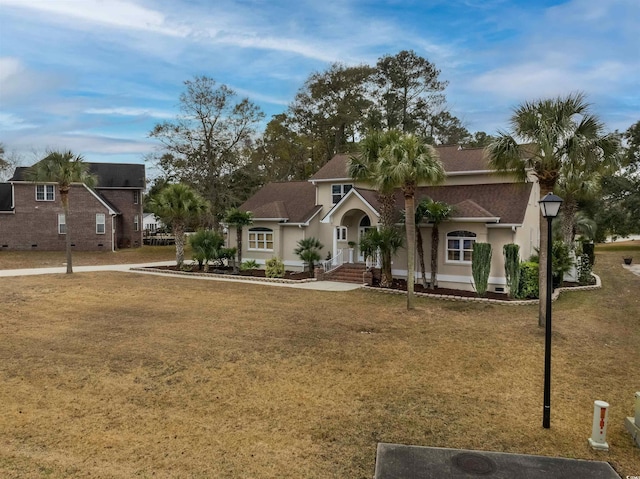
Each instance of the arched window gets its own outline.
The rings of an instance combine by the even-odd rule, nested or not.
[[[453,231],[447,234],[447,262],[470,263],[472,259],[473,244],[476,242],[476,234],[472,232],[459,230],[457,231]]]
[[[260,227],[256,227],[250,229],[248,233],[248,250],[273,251],[273,230],[268,228]]]
[[[371,222],[369,216],[365,215],[361,220],[359,226],[362,227],[369,227],[371,226]]]

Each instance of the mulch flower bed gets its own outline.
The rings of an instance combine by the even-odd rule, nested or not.
[[[232,267],[222,266],[224,267],[209,266],[209,270],[205,273],[204,269],[200,269],[197,263],[195,264],[183,264],[182,268],[178,268],[176,265],[164,266],[156,266],[152,269],[180,272],[185,272],[218,274],[242,276],[249,277],[264,278],[266,277],[265,270],[261,269],[251,269],[234,273]],[[285,275],[282,279],[295,280],[305,280],[314,277],[308,273],[310,272],[301,272],[285,271]]]

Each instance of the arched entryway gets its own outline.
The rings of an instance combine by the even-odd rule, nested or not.
[[[358,231],[358,236],[357,245],[362,237],[368,230],[372,228],[371,221],[370,217],[365,213],[361,218],[359,222]],[[358,247],[357,262],[365,262],[366,259]]]

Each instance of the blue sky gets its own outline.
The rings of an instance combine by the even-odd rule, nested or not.
[[[311,72],[325,70],[333,62],[374,64],[380,56],[410,48],[436,65],[449,83],[446,93],[450,110],[472,131],[492,132],[507,127],[512,108],[525,101],[583,90],[608,129],[625,129],[640,118],[640,0],[425,0],[419,1],[309,0],[0,0],[0,140],[7,150],[24,154],[28,163],[35,154],[51,149],[70,149],[91,161],[143,162],[143,156],[158,146],[148,135],[155,123],[175,117],[184,80],[206,74],[257,103],[269,117],[284,111]]]

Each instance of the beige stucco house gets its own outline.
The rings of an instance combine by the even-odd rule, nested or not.
[[[446,181],[440,186],[420,186],[416,194],[416,203],[425,196],[454,206],[453,218],[440,224],[440,250],[438,254],[438,281],[440,287],[473,290],[471,267],[471,253],[474,242],[487,242],[493,245],[493,254],[489,285],[489,291],[506,291],[503,254],[503,245],[510,243],[519,244],[521,258],[526,259],[532,254],[539,241],[539,187],[533,176],[526,182],[519,182],[509,176],[501,175],[490,169],[484,149],[462,149],[456,146],[435,147],[446,172]],[[347,174],[349,155],[337,155],[307,181],[268,184],[242,205],[241,210],[253,212],[254,224],[244,230],[242,257],[262,264],[275,255],[283,260],[287,269],[302,270],[303,263],[294,253],[298,240],[316,236],[324,246],[322,257],[340,258],[340,262],[365,262],[357,247],[359,239],[366,230],[378,226],[380,216],[377,192],[365,184],[353,181]],[[406,250],[401,250],[392,260],[393,277],[407,277]],[[431,224],[421,223],[427,275],[430,276]],[[404,200],[399,190],[396,194],[396,206],[400,211],[404,206]],[[416,276],[421,275],[416,263]]]

